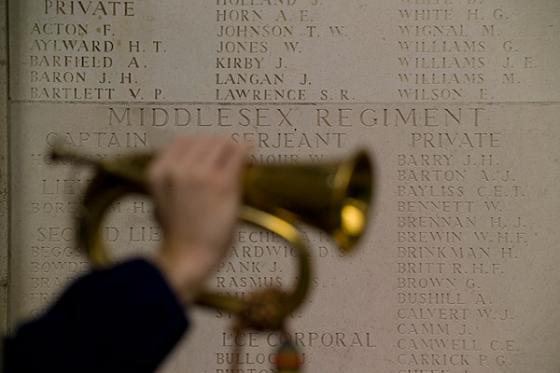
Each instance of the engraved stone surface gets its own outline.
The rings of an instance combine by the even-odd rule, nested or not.
[[[9,224],[8,209],[8,123],[8,77],[7,62],[8,58],[7,35],[7,11],[6,6],[7,2],[3,0],[0,3],[0,32],[3,36],[0,41],[0,147],[0,332],[7,330],[8,290],[8,229]]]
[[[41,310],[71,279],[87,269],[87,261],[74,251],[72,218],[81,188],[88,182],[88,171],[51,165],[44,158],[48,147],[60,138],[66,144],[101,157],[160,146],[177,133],[220,133],[255,144],[254,162],[315,162],[348,154],[359,146],[371,149],[377,169],[375,211],[360,249],[343,259],[327,236],[311,230],[306,231],[317,264],[311,299],[292,319],[291,334],[304,351],[308,372],[481,373],[555,373],[560,367],[560,316],[556,311],[560,304],[559,241],[560,196],[557,189],[560,177],[560,73],[560,3],[556,0],[405,0],[399,1],[337,0],[92,1],[10,1],[11,77],[10,127],[12,188],[10,308],[13,324]],[[227,315],[193,309],[194,328],[161,371],[228,372],[233,344],[243,345],[241,360],[246,372],[270,372],[271,351],[279,342],[275,335],[252,333],[236,340]],[[240,226],[231,255],[207,286],[243,296],[257,287],[290,284],[294,275],[292,250],[273,235]],[[149,201],[128,199],[117,205],[104,228],[105,237],[116,252],[153,250],[161,239]]]

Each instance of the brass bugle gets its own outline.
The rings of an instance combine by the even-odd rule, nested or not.
[[[259,330],[268,329],[273,330],[281,328],[285,318],[302,304],[309,290],[311,274],[310,255],[302,235],[295,225],[302,223],[312,226],[325,232],[331,237],[343,253],[351,252],[365,231],[367,224],[373,185],[373,171],[369,155],[364,149],[345,159],[319,163],[315,162],[288,164],[248,164],[243,171],[242,184],[243,205],[240,212],[240,220],[275,233],[289,242],[297,254],[298,266],[297,280],[292,290],[267,289],[257,292],[247,300],[225,294],[205,292],[200,293],[196,302],[200,305],[210,307],[234,314],[242,318],[246,326]],[[54,147],[50,155],[54,161],[61,160],[94,167],[96,173],[86,188],[77,218],[77,245],[85,252],[93,266],[103,266],[112,262],[99,232],[104,218],[110,206],[119,199],[130,194],[149,195],[147,176],[148,165],[156,154],[152,152],[131,154],[108,160],[99,160],[63,147]]]

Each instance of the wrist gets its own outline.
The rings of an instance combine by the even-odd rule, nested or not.
[[[205,281],[215,268],[218,260],[214,256],[211,250],[200,248],[195,249],[191,246],[186,249],[182,249],[175,247],[165,247],[159,251],[155,258],[156,265],[158,266],[171,287],[180,301],[186,305],[193,302],[200,291]]]

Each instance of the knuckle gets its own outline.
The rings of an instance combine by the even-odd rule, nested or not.
[[[221,175],[217,174],[210,174],[209,176],[208,174],[207,180],[208,184],[215,188],[221,188],[223,183]]]
[[[203,172],[204,171],[198,168],[195,168],[189,172],[189,179],[194,183],[198,185],[201,185],[208,184],[209,179],[208,175]]]
[[[232,190],[233,190],[234,184],[230,178],[226,175],[222,174],[216,178],[215,182],[218,189],[224,192],[228,192]]]
[[[168,179],[174,183],[182,183],[185,179],[186,174],[182,167],[173,167],[168,170]]]

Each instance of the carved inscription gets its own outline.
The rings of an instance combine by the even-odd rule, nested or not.
[[[325,1],[321,0],[215,0],[202,2],[13,0],[11,4],[11,70],[12,181],[11,254],[10,307],[13,323],[39,312],[74,278],[88,269],[87,260],[75,249],[73,217],[79,210],[79,197],[92,173],[65,165],[54,167],[45,156],[49,147],[60,142],[101,159],[156,148],[177,134],[223,134],[253,145],[252,163],[324,162],[365,146],[373,155],[375,168],[375,197],[368,234],[354,254],[344,257],[326,234],[305,227],[303,233],[315,259],[311,296],[290,321],[289,335],[302,350],[309,372],[475,373],[556,371],[560,363],[554,352],[558,340],[557,293],[557,219],[558,129],[560,80],[557,70],[560,3],[554,0],[538,0],[532,5],[494,0]],[[230,373],[231,362],[239,359],[245,372],[269,372],[279,340],[277,334],[249,332],[237,337],[231,330],[232,317],[219,311],[190,310],[195,329],[162,370]],[[207,284],[209,289],[245,298],[255,289],[272,286],[288,288],[293,284],[295,252],[286,242],[271,234],[241,225],[235,234],[230,255]],[[149,199],[128,198],[115,204],[101,231],[106,242],[119,260],[130,255],[150,255],[163,240]],[[236,345],[243,348],[241,355],[231,352]]]
[[[457,121],[440,132],[441,128],[435,128],[423,133],[412,132],[409,151],[395,155],[396,221],[396,303],[397,361],[403,368],[415,370],[434,369],[451,372],[479,371],[486,368],[497,369],[511,365],[511,357],[520,347],[512,334],[488,335],[481,337],[479,326],[489,322],[502,325],[505,330],[515,330],[515,303],[497,301],[483,285],[503,282],[513,263],[523,257],[523,252],[529,245],[530,233],[523,217],[517,215],[507,206],[515,206],[528,198],[528,185],[513,175],[504,153],[507,148],[507,134],[495,130],[483,108],[478,108],[476,121]],[[488,141],[471,141],[476,134],[487,137]],[[464,133],[457,133],[459,122]],[[463,137],[460,141],[452,140]]]
[[[462,2],[402,1],[396,2],[399,21],[396,30],[400,36],[396,43],[400,52],[397,61],[401,71],[397,74],[399,99],[406,101],[438,101],[442,102],[475,101],[491,101],[496,99],[499,86],[505,87],[528,84],[531,71],[538,67],[538,57],[530,53],[527,47],[521,47],[521,43],[509,32],[508,27],[514,10],[498,2],[488,1],[468,1]]]

